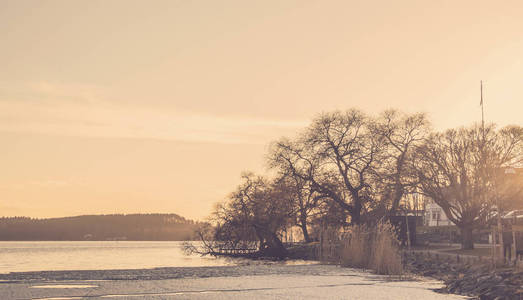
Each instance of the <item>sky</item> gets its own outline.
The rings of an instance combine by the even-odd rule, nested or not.
[[[437,130],[470,125],[481,120],[480,79],[484,82],[485,120],[501,125],[523,124],[523,1],[348,1],[244,1],[157,1],[108,0],[104,1],[52,1],[0,0],[0,216],[55,217],[88,214],[136,213],[177,213],[188,218],[203,219],[212,211],[213,204],[226,198],[239,182],[241,171],[266,172],[264,157],[269,143],[283,136],[293,136],[321,112],[357,108],[373,115],[390,108],[411,112],[426,112]]]

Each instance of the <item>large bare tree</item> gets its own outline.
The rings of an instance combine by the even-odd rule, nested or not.
[[[502,161],[507,160],[502,169],[494,170],[488,175],[492,182],[490,194],[500,212],[505,212],[510,210],[523,208],[523,128],[519,126],[507,126],[500,131],[500,141],[494,150],[496,154],[494,157],[498,156],[502,157]],[[494,159],[492,156],[487,159]]]
[[[295,140],[283,139],[273,144],[269,159],[270,165],[309,182],[316,193],[335,202],[350,214],[352,223],[357,224],[362,222],[362,214],[365,210],[367,205],[373,198],[370,182],[377,159],[383,149],[383,138],[372,133],[369,129],[369,118],[360,111],[353,109],[343,112],[338,111],[323,114],[316,118],[300,137]]]
[[[418,161],[416,161],[417,173],[422,192],[434,200],[444,211],[447,216],[461,231],[463,249],[473,249],[473,230],[484,225],[496,201],[504,198],[503,192],[499,187],[499,176],[506,167],[521,163],[523,155],[521,146],[523,142],[523,128],[513,126],[498,130],[492,125],[484,129],[480,126],[474,126],[469,128],[451,129],[444,132],[432,134],[425,144],[417,148]]]
[[[382,204],[387,206],[390,215],[394,215],[398,209],[400,202],[406,194],[415,191],[417,184],[417,178],[413,169],[413,161],[416,157],[414,154],[416,148],[423,143],[430,133],[430,125],[425,114],[422,113],[410,114],[403,113],[396,110],[386,110],[371,125],[371,130],[373,134],[384,138],[385,149],[381,153],[379,166],[376,171],[376,179],[375,186],[380,187],[382,196]]]

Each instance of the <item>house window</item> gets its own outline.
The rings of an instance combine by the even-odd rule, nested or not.
[[[436,211],[433,211],[432,214],[432,219],[435,220],[439,220],[440,218],[440,213]]]

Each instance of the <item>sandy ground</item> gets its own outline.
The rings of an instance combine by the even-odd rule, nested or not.
[[[167,268],[140,270],[84,271],[16,273],[4,275],[0,278],[0,299],[164,299],[319,299],[414,299],[418,300],[447,299],[466,299],[463,297],[436,293],[432,289],[441,287],[441,283],[428,279],[403,281],[392,280],[385,276],[379,276],[357,270],[329,265],[310,265],[296,266],[274,265],[247,265],[249,266],[185,268]],[[64,280],[69,275],[70,280]]]

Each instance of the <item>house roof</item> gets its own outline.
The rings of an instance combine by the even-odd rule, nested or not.
[[[502,217],[504,219],[510,219],[514,218],[514,217],[518,219],[523,218],[523,210],[514,210],[509,212]]]

